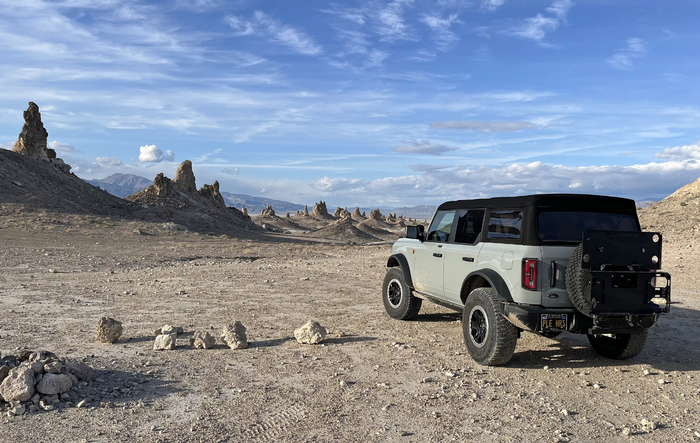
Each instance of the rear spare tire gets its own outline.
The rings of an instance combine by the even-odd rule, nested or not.
[[[583,245],[579,244],[575,249],[570,258],[566,269],[565,278],[567,292],[572,303],[578,310],[588,316],[590,312],[591,273],[581,267],[582,259],[582,249]]]
[[[648,329],[644,329],[638,332],[623,334],[616,334],[613,336],[588,334],[588,339],[594,350],[599,354],[607,358],[620,360],[635,357],[641,352],[647,339]]]

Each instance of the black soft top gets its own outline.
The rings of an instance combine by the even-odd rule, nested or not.
[[[636,205],[634,200],[624,198],[583,194],[538,194],[522,196],[449,201],[439,205],[438,210],[451,210],[477,208],[498,209],[509,209],[514,208],[537,207],[545,211],[549,209],[561,211],[577,211],[600,212],[620,214],[636,214]]]

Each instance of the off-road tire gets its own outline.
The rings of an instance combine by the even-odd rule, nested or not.
[[[588,333],[588,339],[594,350],[600,355],[607,358],[619,360],[627,359],[637,356],[642,350],[646,341],[648,333],[648,329],[644,329],[638,333],[618,334],[614,337],[610,337],[601,335],[596,336]]]
[[[579,244],[571,255],[566,269],[565,278],[567,292],[572,303],[579,311],[587,315],[590,311],[590,293],[591,275],[589,271],[581,268],[582,256],[582,249],[583,245]]]
[[[471,357],[479,364],[492,366],[506,364],[511,358],[516,348],[518,332],[517,328],[499,313],[497,293],[493,288],[476,288],[469,294],[464,307],[462,324],[465,343]],[[482,320],[486,321],[485,328]]]
[[[401,320],[410,320],[416,317],[422,305],[422,299],[415,297],[405,280],[402,270],[398,267],[393,267],[388,270],[383,283],[383,302],[387,314],[393,318]],[[397,291],[399,291],[397,300]]]

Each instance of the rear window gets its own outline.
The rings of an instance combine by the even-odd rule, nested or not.
[[[539,218],[539,237],[542,241],[561,242],[581,242],[583,230],[630,231],[639,231],[636,220],[637,219],[632,215],[588,212],[541,212]]]
[[[520,238],[523,215],[522,211],[516,210],[495,210],[490,212],[487,238],[492,239],[511,239],[516,240]]]

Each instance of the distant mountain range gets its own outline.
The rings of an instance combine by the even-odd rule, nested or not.
[[[84,180],[85,181],[106,191],[113,195],[123,198],[134,193],[142,190],[151,185],[153,181],[143,177],[131,174],[125,174],[115,173],[103,179]]]
[[[258,215],[267,205],[271,205],[278,215],[283,215],[287,212],[294,213],[298,210],[303,210],[305,205],[262,197],[257,197],[244,194],[236,194],[228,192],[221,192],[227,204],[239,209],[246,207],[250,215]],[[103,179],[86,180],[87,182],[103,189],[111,194],[122,198],[144,189],[152,184],[152,180],[132,174],[121,174],[117,173]],[[405,217],[424,219],[430,219],[438,207],[435,205],[416,205],[418,206],[393,208],[380,207],[382,214],[396,213]],[[651,200],[637,201],[638,207],[645,207],[655,202]],[[359,208],[368,214],[373,208]],[[335,207],[328,206],[328,210],[333,214]],[[355,207],[348,207],[349,212]],[[310,212],[313,204],[308,206]]]

